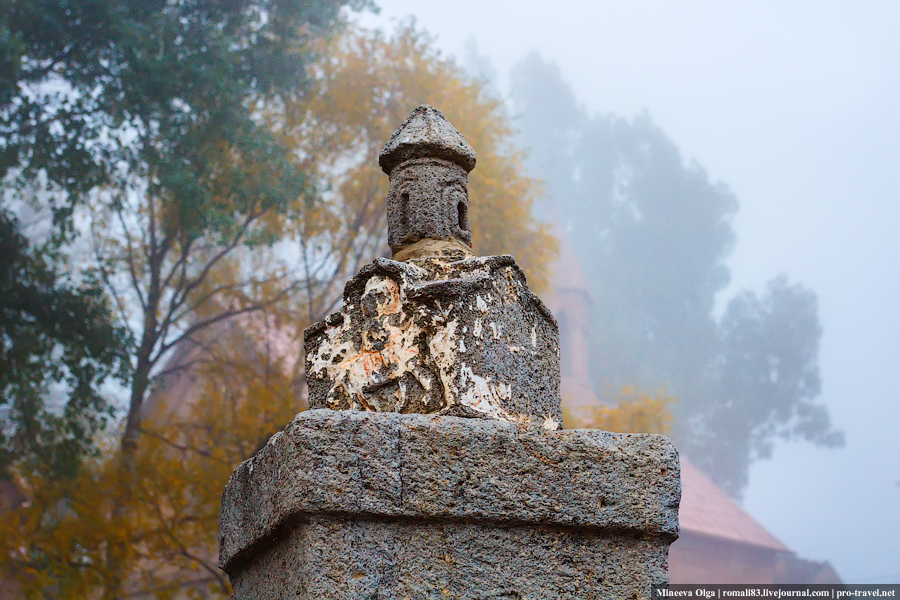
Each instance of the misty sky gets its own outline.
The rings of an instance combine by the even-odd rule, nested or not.
[[[503,2],[496,0],[456,0],[449,2],[377,0],[382,14],[362,17],[363,25],[391,30],[396,19],[415,14],[419,26],[432,33],[444,53],[463,57],[470,36],[498,70],[500,89],[506,89],[510,67],[534,49],[557,64],[578,98],[590,111],[631,116],[645,109],[684,153],[705,167],[711,180],[727,183],[741,205],[733,224],[739,239],[731,260],[732,285],[721,295],[724,302],[742,287],[763,291],[765,282],[782,272],[817,292],[824,334],[820,354],[824,401],[836,426],[846,433],[847,447],[833,452],[798,443],[778,445],[773,460],[755,463],[743,507],[804,559],[829,560],[846,582],[900,582],[900,243],[900,2],[751,1]]]

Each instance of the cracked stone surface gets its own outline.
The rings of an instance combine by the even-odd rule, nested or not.
[[[528,288],[521,270],[511,256],[473,257],[452,248],[443,254],[401,262],[380,258],[363,268],[345,287],[343,309],[305,331],[306,367],[310,407],[384,412],[452,414],[524,422],[561,421],[558,327],[553,315]]]
[[[585,598],[610,597],[609,590],[629,590],[627,597],[647,598],[650,583],[666,581],[666,550],[677,535],[677,508],[680,494],[678,454],[665,436],[616,434],[590,430],[551,431],[541,425],[409,414],[323,410],[301,413],[257,455],[237,468],[225,491],[220,519],[220,565],[232,576],[236,598]]]
[[[362,269],[345,287],[342,309],[305,331],[306,368],[310,408],[452,415],[526,422],[561,422],[558,325],[548,308],[528,289],[524,275],[511,256],[476,257],[472,254],[466,176],[475,164],[475,151],[437,109],[425,105],[418,107],[388,141],[378,160],[391,181],[387,200],[388,241],[397,261],[379,258]]]
[[[668,543],[658,538],[632,539],[619,533],[601,537],[586,531],[569,531],[550,527],[494,526],[463,522],[407,522],[395,520],[357,520],[335,515],[316,515],[299,523],[273,546],[266,555],[267,564],[257,563],[232,579],[235,598],[383,600],[421,599],[448,600],[557,600],[646,599],[651,584],[666,581],[666,558]]]
[[[650,584],[667,582],[667,550],[678,534],[679,461],[672,443],[662,435],[614,434],[593,430],[559,430],[561,416],[558,326],[553,316],[527,286],[524,275],[511,256],[476,257],[472,252],[466,177],[475,164],[475,152],[438,110],[419,106],[386,145],[378,161],[391,180],[388,198],[388,237],[394,260],[376,258],[345,285],[342,310],[305,330],[305,344],[309,407],[231,475],[220,509],[220,565],[232,580],[235,600],[270,598],[304,600],[506,599],[649,598]]]

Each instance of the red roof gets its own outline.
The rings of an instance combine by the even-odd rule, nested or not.
[[[682,496],[679,513],[680,528],[684,532],[691,532],[781,551],[790,552],[782,543],[766,530],[738,505],[721,489],[714,484],[682,457],[681,462]]]

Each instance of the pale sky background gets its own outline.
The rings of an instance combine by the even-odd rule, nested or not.
[[[721,296],[727,301],[740,287],[763,291],[765,282],[781,272],[817,292],[824,333],[820,355],[824,403],[848,442],[843,450],[819,450],[807,444],[780,444],[772,460],[755,463],[743,507],[800,557],[830,561],[846,583],[900,583],[900,233],[900,2],[752,1],[584,1],[538,2],[377,0],[382,14],[362,17],[363,25],[391,30],[396,19],[416,15],[419,26],[434,35],[443,53],[463,57],[469,36],[493,62],[505,91],[511,66],[534,50],[556,63],[578,98],[590,111],[631,116],[644,109],[680,148],[686,160],[697,159],[713,181],[723,181],[735,192],[741,207],[733,223],[739,239],[729,264],[734,282]]]

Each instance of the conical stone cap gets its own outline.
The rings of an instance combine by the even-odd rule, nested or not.
[[[391,137],[379,155],[379,164],[384,172],[389,175],[396,166],[409,159],[430,157],[444,159],[459,165],[468,172],[474,168],[476,161],[476,153],[460,133],[444,116],[440,111],[428,105],[419,105]]]

